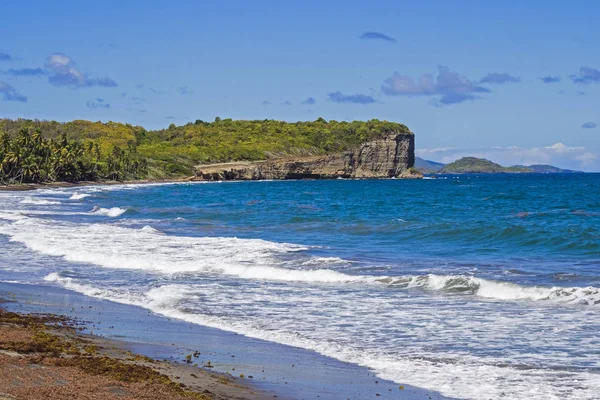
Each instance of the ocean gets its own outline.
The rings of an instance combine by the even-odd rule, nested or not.
[[[139,306],[159,315],[309,350],[372,369],[379,378],[436,391],[448,397],[475,399],[600,399],[600,174],[445,175],[437,179],[231,182],[89,186],[0,193],[0,281],[62,287],[88,296]]]

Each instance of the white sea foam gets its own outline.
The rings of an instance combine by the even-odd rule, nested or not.
[[[144,232],[157,234],[161,234],[162,232],[148,225],[145,226],[140,229],[140,230]]]
[[[12,214],[0,214],[0,218],[9,219],[14,223],[0,226],[0,232],[36,251],[53,256],[59,256],[69,261],[94,264],[105,268],[145,270],[168,274],[177,273],[220,274],[255,280],[374,285],[408,289],[415,288],[455,295],[472,295],[493,300],[510,301],[548,301],[567,304],[583,304],[600,307],[600,289],[595,287],[556,287],[526,286],[463,275],[418,275],[394,276],[351,275],[331,268],[343,268],[350,265],[347,261],[334,257],[316,257],[303,253],[289,259],[289,254],[309,248],[293,244],[271,242],[258,239],[244,239],[221,237],[189,237],[162,235],[160,231],[148,226],[138,229],[102,224],[81,224],[59,223]],[[108,216],[118,216],[126,210],[118,208],[111,214],[109,209],[96,209]]]
[[[28,197],[27,197],[19,202],[22,204],[41,205],[57,205],[62,204],[58,201],[48,200],[44,199]]]
[[[156,235],[156,231],[152,228],[135,229],[101,224],[58,224],[34,218],[29,218],[16,221],[10,225],[0,226],[0,233],[11,235],[11,240],[23,243],[33,250],[50,255],[62,257],[69,261],[89,263],[109,268],[139,269],[167,273],[193,272],[200,273],[220,273],[250,279],[261,279],[287,281],[330,282],[351,281],[361,279],[326,269],[316,269],[296,270],[273,266],[277,261],[276,256],[307,249],[306,247],[291,244],[277,243],[256,239],[245,239],[214,237],[203,237],[199,238]]]
[[[86,193],[81,193],[77,192],[77,193],[72,194],[70,198],[69,196],[69,200],[78,200],[91,196],[90,194]]]
[[[390,298],[362,297],[350,302],[352,298],[340,294],[336,300],[329,293],[299,288],[288,293],[286,300],[290,304],[303,304],[295,313],[289,313],[276,301],[277,297],[262,288],[241,292],[234,287],[229,291],[221,285],[199,287],[192,285],[166,285],[151,289],[143,293],[128,293],[100,289],[51,273],[45,280],[56,282],[67,288],[88,295],[146,308],[160,315],[242,334],[247,336],[307,349],[344,361],[368,367],[376,371],[380,377],[437,391],[449,396],[471,399],[488,398],[537,399],[593,398],[600,383],[600,375],[582,371],[569,371],[564,369],[520,368],[524,355],[512,360],[499,361],[473,358],[466,354],[444,351],[442,347],[429,352],[419,348],[420,339],[416,337],[402,346],[382,350],[367,343],[358,348],[352,344],[374,334],[373,342],[380,346],[378,327],[385,327],[385,321],[405,321],[417,333],[422,329],[430,329],[432,323],[448,317],[441,307],[438,312],[432,307],[414,309],[415,304],[408,301],[403,302],[403,307],[395,308],[388,304]],[[485,314],[476,316],[454,315],[459,332],[467,333],[479,325]],[[207,302],[205,310],[215,310],[218,315],[211,315],[201,311],[192,312],[189,305],[196,301]],[[356,324],[349,330],[336,331],[334,322],[340,319]],[[243,314],[225,315],[239,303],[243,303]],[[456,334],[445,338],[451,331],[441,332],[446,341],[461,340]],[[245,312],[249,309],[261,311],[261,315],[251,317]],[[368,313],[375,306],[386,314]],[[512,340],[530,340],[515,333]],[[498,321],[498,332],[502,334],[504,321]],[[529,316],[535,325],[536,314]],[[519,332],[520,327],[511,327]],[[323,322],[318,316],[326,317]]]
[[[19,212],[6,212],[5,210],[1,210],[3,211],[0,211],[0,219],[11,221],[17,221],[28,218],[28,217]]]
[[[557,287],[525,286],[507,282],[489,280],[470,276],[456,275],[431,275],[411,277],[409,279],[391,280],[390,283],[415,287],[419,286],[427,289],[460,294],[471,294],[490,299],[510,301],[519,300],[539,301],[548,300],[563,303],[573,303],[589,305],[600,305],[600,289],[595,287]]]
[[[104,208],[95,206],[90,212],[90,213],[98,215],[108,216],[109,217],[117,217],[121,215],[127,211],[127,208],[114,207],[110,208]]]

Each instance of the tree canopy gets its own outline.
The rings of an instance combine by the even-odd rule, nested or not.
[[[4,153],[0,153],[0,161],[5,165],[7,153],[20,152],[19,167],[12,166],[2,170],[4,182],[9,179],[20,181],[118,179],[157,178],[191,175],[196,164],[246,160],[258,160],[291,156],[331,154],[354,148],[362,143],[389,133],[412,133],[402,124],[380,120],[341,122],[319,118],[315,121],[292,123],[274,120],[242,120],[222,119],[218,117],[212,123],[199,120],[180,126],[172,124],[166,129],[148,131],[142,127],[113,122],[104,123],[79,120],[63,123],[53,121],[0,119],[0,134],[8,146]],[[66,175],[51,172],[56,159],[50,155],[59,151],[67,149],[77,149],[77,156],[68,161],[77,167],[67,168],[70,172]],[[40,166],[38,173],[27,173],[22,164],[26,159]],[[35,147],[29,144],[35,136]]]

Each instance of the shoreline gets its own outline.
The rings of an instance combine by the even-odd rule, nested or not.
[[[88,399],[105,398],[134,399],[140,398],[174,400],[191,398],[200,400],[219,399],[260,400],[277,397],[255,389],[241,378],[236,378],[231,375],[213,372],[197,366],[197,353],[191,354],[185,364],[171,361],[161,361],[130,351],[127,342],[81,333],[83,323],[64,316],[52,314],[31,314],[7,311],[4,306],[15,302],[0,297],[0,399],[61,399],[65,398]]]
[[[183,178],[177,178],[161,180],[145,180],[123,181],[92,181],[70,182],[57,182],[29,184],[0,185],[0,191],[27,191],[40,189],[63,188],[70,188],[94,186],[126,185],[135,184],[145,184],[178,183],[194,182],[194,177],[187,177]]]
[[[444,400],[448,398],[436,392],[384,380],[376,376],[370,369],[330,358],[308,350],[274,343],[154,314],[143,308],[91,297],[59,287],[34,284],[11,283],[0,281],[0,297],[10,301],[0,305],[8,311],[29,314],[43,313],[61,315],[79,321],[87,321],[83,326],[83,334],[91,334],[103,340],[109,340],[122,350],[189,368],[198,368],[184,364],[185,356],[198,351],[200,357],[191,359],[200,366],[210,363],[211,367],[204,370],[230,378],[234,376],[233,382],[247,387],[251,395],[264,397],[213,397],[216,398],[261,399],[265,398],[337,400],[373,398],[431,400]],[[0,383],[0,394],[4,390]]]

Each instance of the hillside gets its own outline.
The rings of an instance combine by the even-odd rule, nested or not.
[[[106,179],[110,176],[120,179],[136,179],[143,178],[158,179],[193,175],[195,165],[202,164],[237,161],[274,159],[289,156],[305,156],[334,154],[355,148],[361,144],[392,133],[413,135],[404,124],[378,120],[345,122],[327,121],[321,118],[314,121],[293,123],[271,120],[237,120],[216,118],[214,122],[197,121],[180,126],[171,124],[167,129],[149,131],[140,126],[113,122],[104,123],[79,120],[63,123],[52,121],[0,119],[0,138],[13,143],[0,151],[1,162],[10,154],[18,153],[22,150],[33,170],[41,170],[41,164],[50,169],[59,168],[56,163],[49,160],[49,150],[40,151],[24,148],[28,137],[38,132],[44,148],[58,153],[55,143],[61,141],[74,148],[91,149],[69,160],[70,180],[89,179]],[[16,157],[8,172],[5,166],[0,172],[0,182],[12,181],[35,182],[56,180],[58,175],[51,173],[23,172],[24,157]],[[134,171],[130,165],[143,165]]]
[[[467,173],[577,173],[581,171],[563,169],[549,165],[534,165],[528,166],[518,165],[507,167],[502,166],[489,160],[475,157],[464,157],[451,163],[447,164],[434,173],[446,174]]]
[[[526,167],[520,166],[504,167],[489,160],[473,157],[464,157],[446,165],[437,172],[442,173],[521,173],[534,172]]]
[[[532,170],[532,172],[537,173],[580,173],[581,171],[572,170],[568,169],[562,169],[551,165],[547,165],[538,164],[534,165],[530,165],[525,168],[527,168]]]

